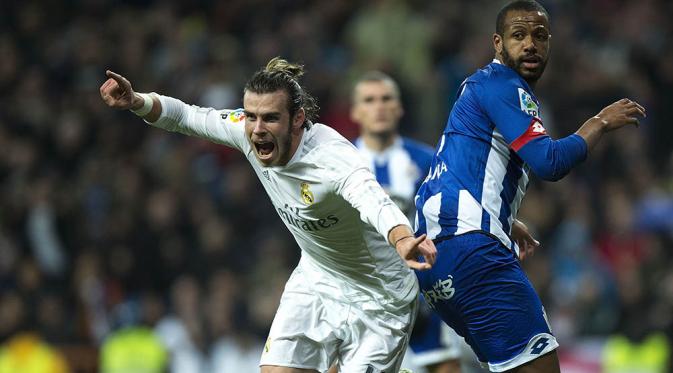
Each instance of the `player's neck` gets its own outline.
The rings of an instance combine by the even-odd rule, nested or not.
[[[537,80],[533,81],[525,79],[524,79],[530,88],[533,92],[535,91],[535,87],[536,87]]]
[[[374,133],[363,134],[362,137],[364,143],[367,148],[373,151],[378,152],[382,152],[388,148],[393,145],[398,136],[396,132],[390,132],[388,133]]]

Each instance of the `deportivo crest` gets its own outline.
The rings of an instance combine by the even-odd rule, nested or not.
[[[539,109],[537,103],[533,99],[531,95],[522,88],[518,88],[518,94],[520,105],[521,110],[530,115],[535,117],[539,117]]]
[[[237,123],[245,119],[245,114],[243,110],[241,109],[237,109],[239,110],[235,110],[224,113],[221,114],[221,118],[224,120],[229,120],[234,123]]]
[[[300,191],[303,202],[307,205],[309,205],[313,204],[315,200],[314,197],[313,193],[311,192],[309,188],[309,184],[305,182],[302,182],[300,186]]]

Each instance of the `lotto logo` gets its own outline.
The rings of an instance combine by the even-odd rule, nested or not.
[[[548,338],[541,338],[535,343],[531,349],[531,353],[537,355],[538,355],[549,345],[549,341]]]
[[[545,134],[546,134],[546,131],[542,124],[536,121],[535,121],[532,126],[532,130],[534,133]]]

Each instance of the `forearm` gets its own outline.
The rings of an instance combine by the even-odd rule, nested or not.
[[[547,136],[535,138],[524,146],[518,152],[519,156],[529,165],[535,175],[547,181],[557,181],[567,174],[571,169],[586,158],[587,152],[587,145],[584,139],[578,135],[574,134],[558,140],[553,140]]]
[[[391,237],[394,230],[394,238],[403,233],[413,236],[408,219],[399,209],[384,191],[369,171],[363,168],[355,171],[347,178],[339,192],[353,207],[359,211],[362,220],[375,228],[384,237],[392,244]],[[407,229],[402,232],[403,227]]]
[[[600,139],[605,131],[604,128],[608,124],[606,120],[601,118],[598,116],[594,116],[585,122],[576,132],[576,134],[583,138],[587,145],[587,151],[590,152]]]

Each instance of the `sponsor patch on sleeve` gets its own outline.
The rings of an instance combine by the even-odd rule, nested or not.
[[[539,118],[539,109],[537,104],[531,95],[522,88],[518,88],[518,94],[520,105],[521,110],[530,115],[534,117]]]
[[[243,110],[244,109],[238,109],[236,110],[228,111],[221,114],[221,118],[224,120],[228,120],[232,122],[233,123],[237,123],[243,121],[245,118],[245,114]]]

